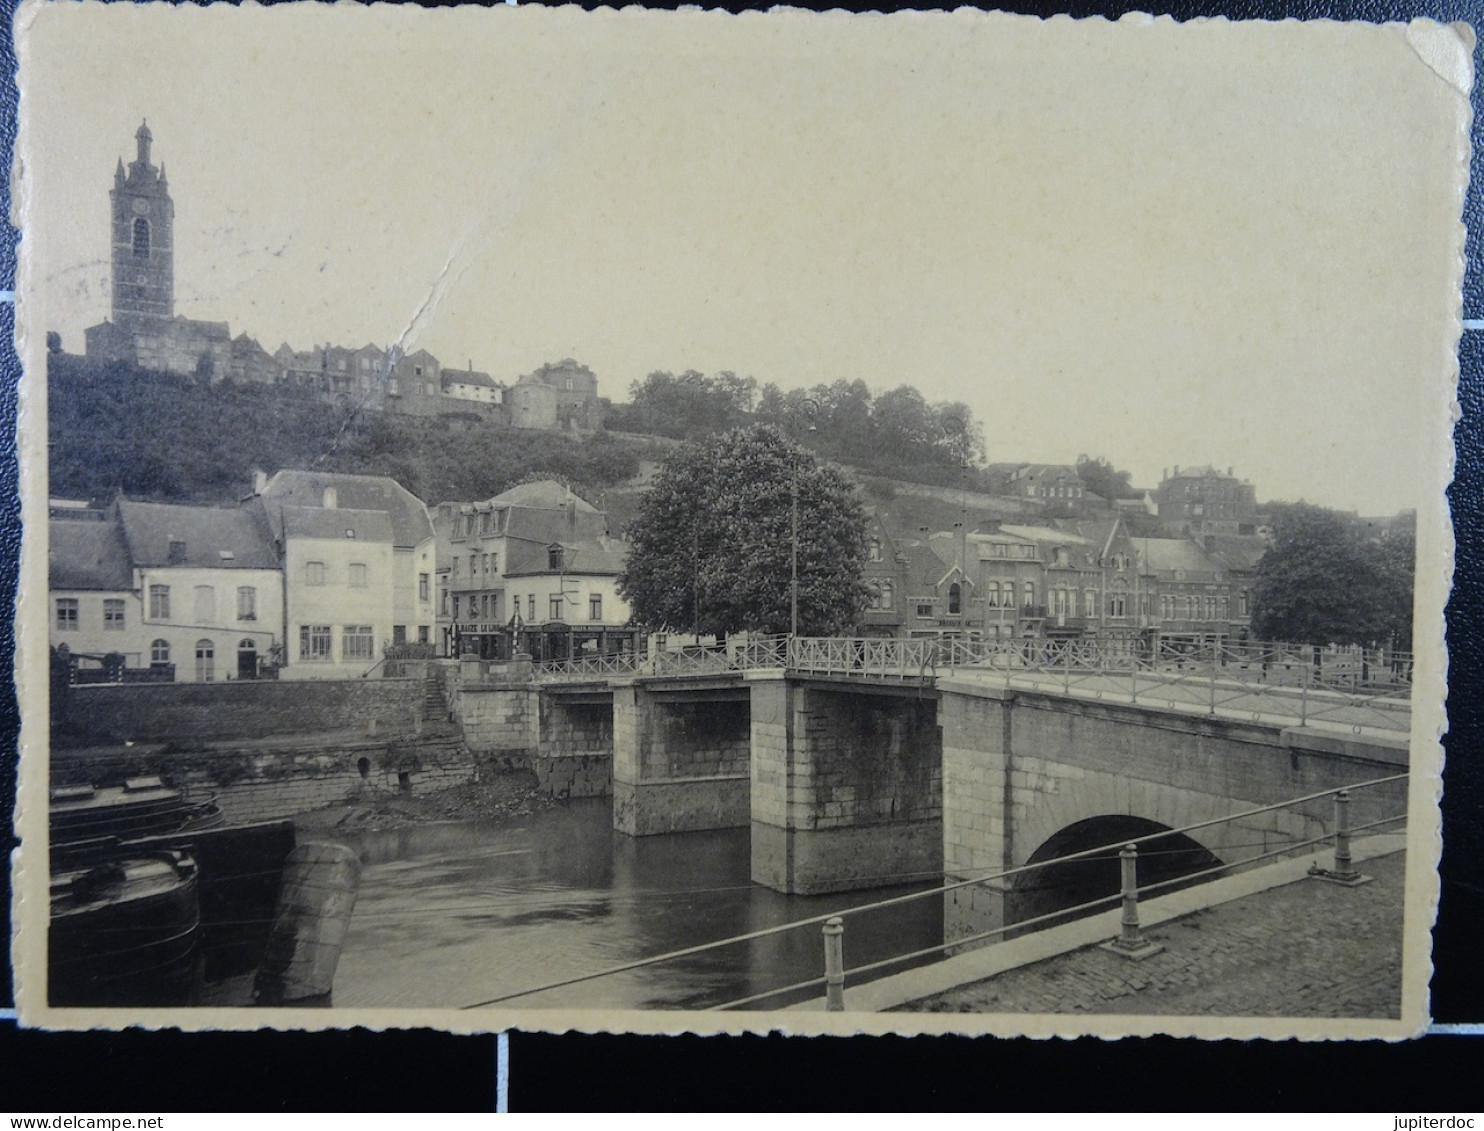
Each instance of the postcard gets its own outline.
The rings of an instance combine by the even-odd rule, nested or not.
[[[68,3],[28,0],[15,17],[21,96],[14,179],[24,538],[16,636],[23,723],[12,949],[22,1023],[45,1027],[576,1029],[582,1031],[1405,1037],[1425,1027],[1437,874],[1454,421],[1473,33],[1464,25],[1050,19],[984,12],[833,13]]]

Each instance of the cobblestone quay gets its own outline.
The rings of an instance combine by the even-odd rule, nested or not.
[[[1146,930],[1146,937],[1165,945],[1165,951],[1138,963],[1091,946],[911,1003],[904,1010],[936,1012],[1266,1016],[1333,1018],[1396,1018],[1400,1014],[1404,853],[1366,860],[1360,869],[1375,880],[1354,889],[1308,879],[1235,900]]]

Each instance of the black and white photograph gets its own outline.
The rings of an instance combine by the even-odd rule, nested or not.
[[[15,179],[23,544],[17,628],[22,744],[12,946],[21,1021],[53,1028],[437,1028],[455,1030],[1403,1037],[1425,1028],[1437,875],[1454,419],[1473,34],[1462,25],[1047,19],[982,12],[855,14],[68,4],[30,0],[16,16],[21,96]]]

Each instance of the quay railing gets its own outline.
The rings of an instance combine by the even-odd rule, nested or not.
[[[1316,859],[1308,875],[1352,887],[1364,882],[1352,854],[1353,838],[1362,833],[1403,827],[1406,817],[1404,796],[1400,811],[1355,823],[1353,808],[1357,793],[1407,781],[1409,774],[1401,773],[1328,789],[1175,828],[1112,841],[1045,860],[950,881],[920,891],[844,908],[571,976],[490,997],[460,1008],[479,1009],[667,963],[810,927],[822,927],[825,973],[811,978],[703,1007],[712,1011],[734,1010],[810,990],[824,990],[827,1011],[844,1010],[847,981],[906,963],[943,956],[947,951],[998,941],[1007,935],[1090,915],[1121,904],[1120,933],[1106,945],[1134,954],[1154,944],[1142,935],[1137,905],[1140,898],[1247,870],[1260,863],[1330,846],[1332,867],[1322,867]],[[847,919],[972,887],[994,886],[1002,893],[1027,877],[1071,862],[1116,853],[1120,862],[1120,890],[1101,897],[850,968],[844,967],[844,924]],[[1253,836],[1253,820],[1288,810],[1297,810],[1294,827],[1319,827],[1316,835],[1265,832],[1261,841],[1234,844],[1215,838],[1222,850],[1255,849],[1235,859],[1142,885],[1138,879],[1139,852],[1161,854],[1155,843],[1231,824]],[[881,876],[882,885],[903,882],[903,876]],[[1314,806],[1328,802],[1329,814],[1317,812]],[[1385,798],[1375,798],[1371,807],[1387,805]]]

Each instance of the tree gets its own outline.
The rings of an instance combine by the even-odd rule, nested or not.
[[[1113,464],[1106,458],[1094,458],[1084,454],[1079,456],[1076,463],[1076,470],[1086,489],[1107,500],[1138,498],[1141,494],[1130,486],[1131,476],[1129,472],[1115,469]]]
[[[1412,587],[1412,548],[1404,530],[1378,537],[1347,515],[1298,503],[1274,508],[1275,542],[1256,567],[1253,591],[1252,629],[1259,638],[1316,644],[1346,644],[1410,646]]]
[[[865,517],[850,482],[769,425],[733,430],[677,450],[664,461],[627,534],[632,548],[618,587],[632,607],[635,621],[656,629],[721,634],[742,630],[781,633],[790,629],[792,493],[797,487],[799,632],[806,635],[833,635],[853,625],[864,603]]]

